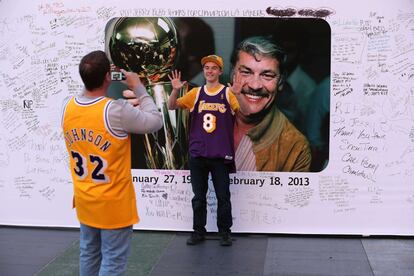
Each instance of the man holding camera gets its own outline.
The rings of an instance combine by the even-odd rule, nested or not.
[[[65,101],[62,120],[63,133],[70,160],[70,166],[74,187],[74,204],[80,224],[80,275],[122,275],[126,270],[130,242],[132,234],[132,226],[139,221],[136,205],[135,193],[131,173],[131,152],[130,133],[147,133],[159,130],[162,126],[162,118],[152,98],[148,94],[137,74],[121,70],[125,77],[125,82],[131,91],[139,102],[139,106],[135,107],[123,99],[115,100],[106,97],[107,91],[111,81],[109,60],[103,51],[94,51],[84,56],[79,65],[79,72],[85,87],[81,95],[67,98]]]

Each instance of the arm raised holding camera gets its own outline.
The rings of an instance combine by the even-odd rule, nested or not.
[[[159,130],[162,126],[162,117],[152,97],[148,93],[145,87],[136,73],[132,72],[128,72],[122,69],[121,70],[122,74],[124,74],[125,78],[122,83],[126,84],[129,90],[123,90],[123,96],[128,99],[120,101],[110,107],[113,109],[120,109],[120,112],[117,113],[122,115],[110,123],[113,125],[119,126],[119,130],[122,132],[142,134],[143,133],[153,132]]]

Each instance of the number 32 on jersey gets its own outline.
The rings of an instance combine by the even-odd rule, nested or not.
[[[75,162],[75,167],[73,168],[74,172],[80,180],[85,179],[88,175],[88,167],[87,165],[89,161],[93,167],[91,174],[91,178],[94,183],[108,183],[110,179],[105,173],[107,166],[107,161],[101,157],[97,155],[88,155],[88,159],[83,156],[79,153],[75,151],[71,151],[71,156]]]

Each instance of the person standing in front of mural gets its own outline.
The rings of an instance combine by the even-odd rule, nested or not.
[[[178,99],[178,93],[186,82],[181,80],[181,72],[173,71],[169,76],[173,88],[168,100],[168,109],[173,110],[181,108],[190,110],[189,153],[189,164],[192,188],[194,195],[192,200],[193,216],[193,232],[187,241],[187,245],[195,245],[205,240],[207,213],[207,205],[206,194],[208,190],[208,177],[210,172],[218,203],[217,212],[217,225],[221,238],[219,243],[223,246],[232,246],[231,234],[232,218],[229,183],[230,184],[229,174],[234,171],[234,147],[233,136],[234,116],[239,107],[237,100],[228,87],[220,84],[219,78],[223,71],[223,59],[216,55],[210,55],[201,59],[206,85],[194,88]]]
[[[130,133],[147,133],[159,130],[162,126],[162,118],[154,102],[142,84],[137,74],[130,72],[122,71],[126,78],[125,83],[134,93],[140,104],[136,108],[124,99],[114,100],[106,97],[107,91],[111,82],[110,73],[110,62],[103,51],[93,51],[82,58],[79,65],[79,72],[85,88],[81,95],[66,98],[62,116],[62,124],[64,137],[70,160],[70,166],[74,187],[74,204],[80,224],[80,275],[122,275],[126,271],[129,248],[134,224],[139,221],[136,205],[135,193],[131,173],[131,166]]]
[[[283,84],[283,65],[285,54],[278,45],[269,38],[259,36],[248,38],[239,43],[235,50],[231,59],[234,79],[241,83],[237,87],[233,85],[233,92],[240,105],[240,111],[236,115],[236,120],[234,129],[235,153],[235,159],[237,171],[286,171],[305,172],[309,171],[311,160],[311,155],[308,141],[302,133],[295,128],[276,106],[276,96]]]

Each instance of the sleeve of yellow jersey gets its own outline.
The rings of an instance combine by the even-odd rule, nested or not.
[[[192,88],[191,90],[181,97],[177,99],[177,104],[180,108],[187,109],[191,109],[194,107],[197,94],[199,90],[199,88]]]
[[[235,112],[239,110],[240,107],[238,101],[236,97],[231,90],[231,89],[226,90],[228,91],[228,100],[232,110]]]

